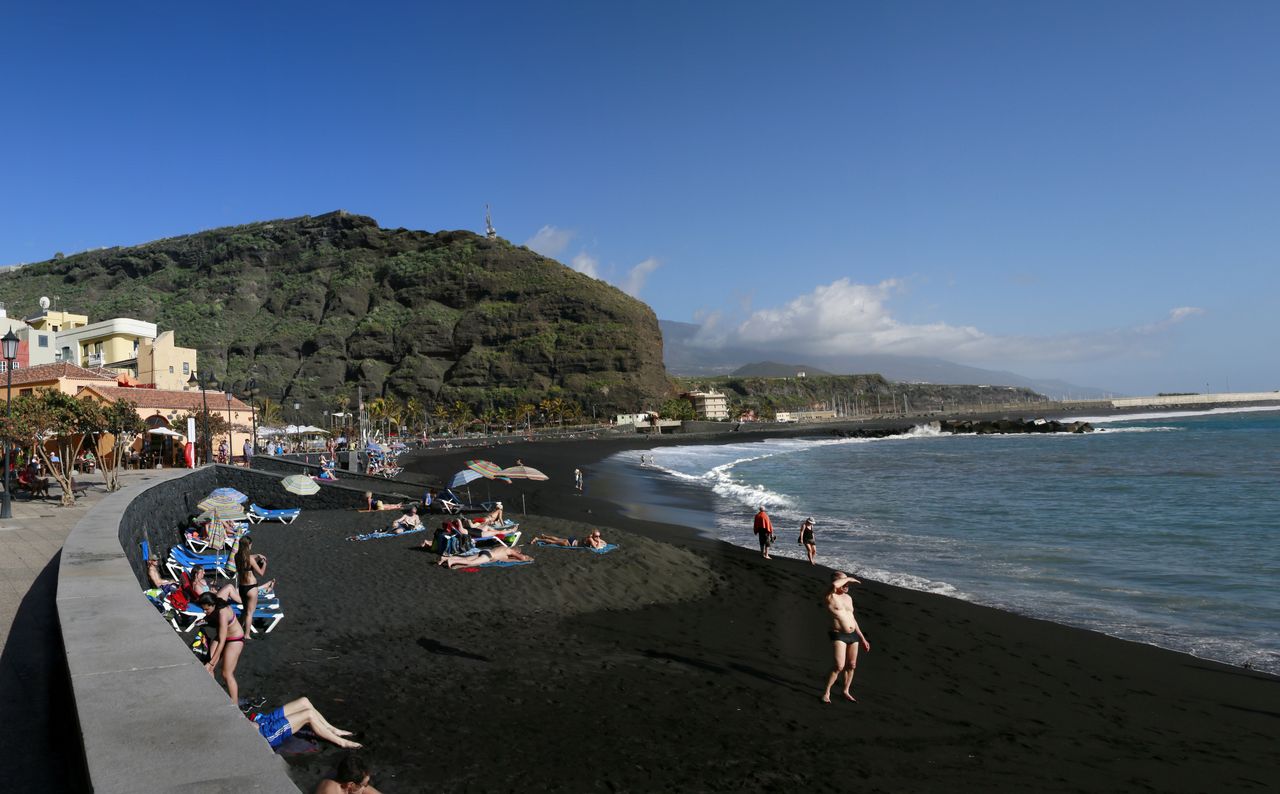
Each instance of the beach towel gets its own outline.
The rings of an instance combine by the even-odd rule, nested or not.
[[[511,567],[529,564],[533,564],[534,560],[526,560],[522,561],[514,560],[500,560],[484,563],[480,563],[454,570],[469,571],[475,571],[481,568],[500,567]]]
[[[609,543],[600,548],[595,548],[587,546],[562,546],[555,544],[550,544],[539,541],[534,541],[534,545],[547,548],[573,550],[587,550],[599,554],[604,554],[612,551],[618,548],[618,544]]]
[[[398,534],[389,532],[377,531],[369,533],[348,536],[345,540],[352,541],[365,541],[384,538],[402,537],[406,535],[414,534],[419,532],[426,531],[427,527],[425,525],[418,528],[407,530]]]

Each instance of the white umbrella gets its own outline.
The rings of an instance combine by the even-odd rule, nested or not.
[[[167,428],[159,427],[147,431],[149,434],[182,438],[186,437],[182,434]]]

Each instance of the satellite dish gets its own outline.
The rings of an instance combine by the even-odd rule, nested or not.
[[[47,310],[50,305],[50,301],[48,297],[44,297],[42,296],[39,300],[39,305],[42,310]]]

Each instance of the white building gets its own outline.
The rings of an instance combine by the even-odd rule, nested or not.
[[[681,396],[693,402],[695,413],[698,418],[712,420],[727,420],[729,417],[726,394],[712,390],[710,391],[693,391],[685,393]]]

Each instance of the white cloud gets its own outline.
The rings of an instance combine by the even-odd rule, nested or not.
[[[1003,364],[1012,361],[1061,361],[1088,360],[1143,352],[1153,338],[1187,319],[1204,313],[1197,307],[1176,307],[1161,321],[1132,327],[1043,337],[990,335],[975,327],[942,323],[913,324],[896,321],[888,306],[891,295],[901,287],[900,281],[888,280],[875,285],[856,284],[846,278],[819,287],[778,307],[758,309],[736,324],[717,312],[705,317],[694,343],[709,347],[736,346],[815,354],[889,354],[939,357],[972,363]]]
[[[650,257],[630,268],[622,283],[618,285],[622,290],[633,297],[638,297],[648,278],[662,263],[657,259]]]
[[[576,234],[569,230],[561,229],[551,225],[544,225],[528,240],[523,245],[544,256],[555,258],[559,256],[568,246]]]
[[[599,267],[599,261],[584,251],[582,251],[573,257],[571,261],[570,266],[575,270],[593,278],[600,278]]]

